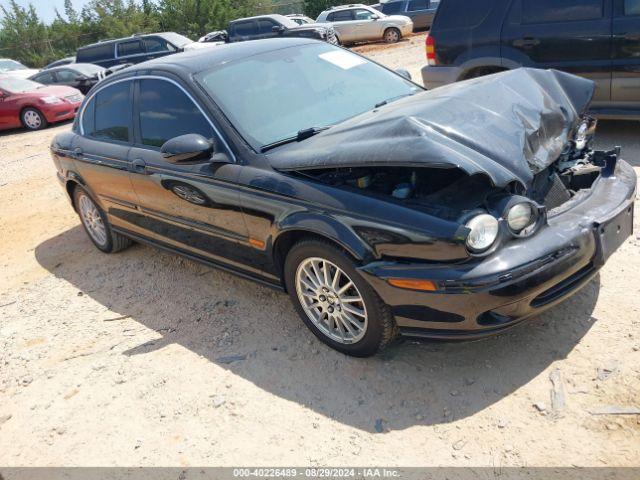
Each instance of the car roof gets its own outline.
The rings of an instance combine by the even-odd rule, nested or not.
[[[83,50],[89,48],[126,40],[132,40],[138,38],[145,38],[151,36],[163,37],[168,34],[175,34],[175,32],[156,32],[158,33],[136,34],[130,36],[118,38],[101,40],[97,42],[79,47],[78,50]]]
[[[255,40],[218,45],[214,47],[203,49],[197,49],[171,55],[160,57],[130,66],[120,72],[115,73],[109,76],[109,80],[137,74],[139,72],[145,72],[151,70],[161,70],[169,72],[183,78],[189,78],[192,74],[200,72],[221,64],[263,53],[293,47],[298,47],[304,45],[318,43],[318,40],[293,37],[287,38],[275,38]]]
[[[64,69],[69,69],[76,70],[78,66],[84,66],[89,65],[98,68],[104,68],[94,64],[88,63],[77,63],[73,62],[75,63],[66,64],[52,67],[45,70],[43,70],[43,72],[47,72],[56,71]]]
[[[269,18],[281,21],[289,21],[290,19],[283,15],[279,14],[266,14],[264,15],[260,15],[248,17],[245,17],[233,20],[228,23],[232,24],[238,22],[258,19]]]
[[[363,4],[350,4],[346,5],[342,5],[336,6],[331,7],[323,12],[337,11],[342,10],[354,8],[360,8],[364,7],[367,8],[371,8],[370,6]]]

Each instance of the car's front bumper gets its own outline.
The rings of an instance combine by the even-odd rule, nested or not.
[[[442,86],[456,82],[462,76],[462,69],[455,66],[436,66],[426,65],[421,69],[421,73],[424,87],[430,90]]]
[[[44,115],[49,123],[54,123],[75,118],[75,116],[82,102],[69,102],[65,101],[59,104],[53,104],[40,107]]]
[[[412,335],[439,338],[477,337],[491,334],[511,326],[564,300],[577,291],[592,278],[614,250],[633,232],[633,209],[636,187],[636,176],[632,166],[619,160],[613,176],[597,178],[590,190],[568,202],[556,213],[550,212],[547,224],[531,238],[513,241],[481,261],[453,265],[389,262],[376,262],[361,267],[361,272],[381,297],[392,309],[401,332]],[[390,285],[387,280],[393,278],[432,280],[439,288],[431,292],[401,289]]]

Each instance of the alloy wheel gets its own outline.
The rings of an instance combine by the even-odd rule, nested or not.
[[[366,306],[362,297],[355,284],[343,270],[333,263],[325,259],[317,257],[304,259],[298,266],[295,277],[296,293],[306,315],[321,332],[332,340],[344,344],[354,344],[363,338],[367,330],[368,320]]]
[[[107,231],[99,211],[93,201],[86,195],[82,194],[79,198],[79,211],[81,219],[87,231],[93,240],[99,245],[104,246],[107,244]]]

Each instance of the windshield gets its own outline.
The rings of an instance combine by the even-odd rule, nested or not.
[[[30,80],[17,78],[8,77],[0,78],[0,88],[1,88],[11,93],[18,93],[36,90],[36,89],[44,87],[44,85]]]
[[[217,103],[237,129],[254,149],[296,136],[299,131],[314,127],[323,127],[333,125],[371,109],[382,102],[422,91],[418,86],[372,62],[350,52],[327,44],[317,43],[286,48],[242,58],[197,74],[196,79]]]
[[[0,60],[0,72],[3,72],[15,70],[20,70],[28,68],[16,61],[12,60]]]
[[[89,64],[76,64],[71,67],[75,70],[80,73],[86,76],[91,76],[96,74],[104,70],[104,68],[97,65]]]
[[[179,48],[181,48],[188,44],[193,43],[192,40],[182,35],[172,32],[162,33],[163,38]]]

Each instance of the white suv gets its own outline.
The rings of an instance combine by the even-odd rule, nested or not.
[[[413,30],[413,23],[409,17],[397,15],[387,15],[371,7],[361,4],[354,4],[333,7],[322,12],[316,19],[316,23],[332,23],[341,44],[345,44],[357,42],[383,40],[388,43],[396,43],[404,36],[411,34]]]

